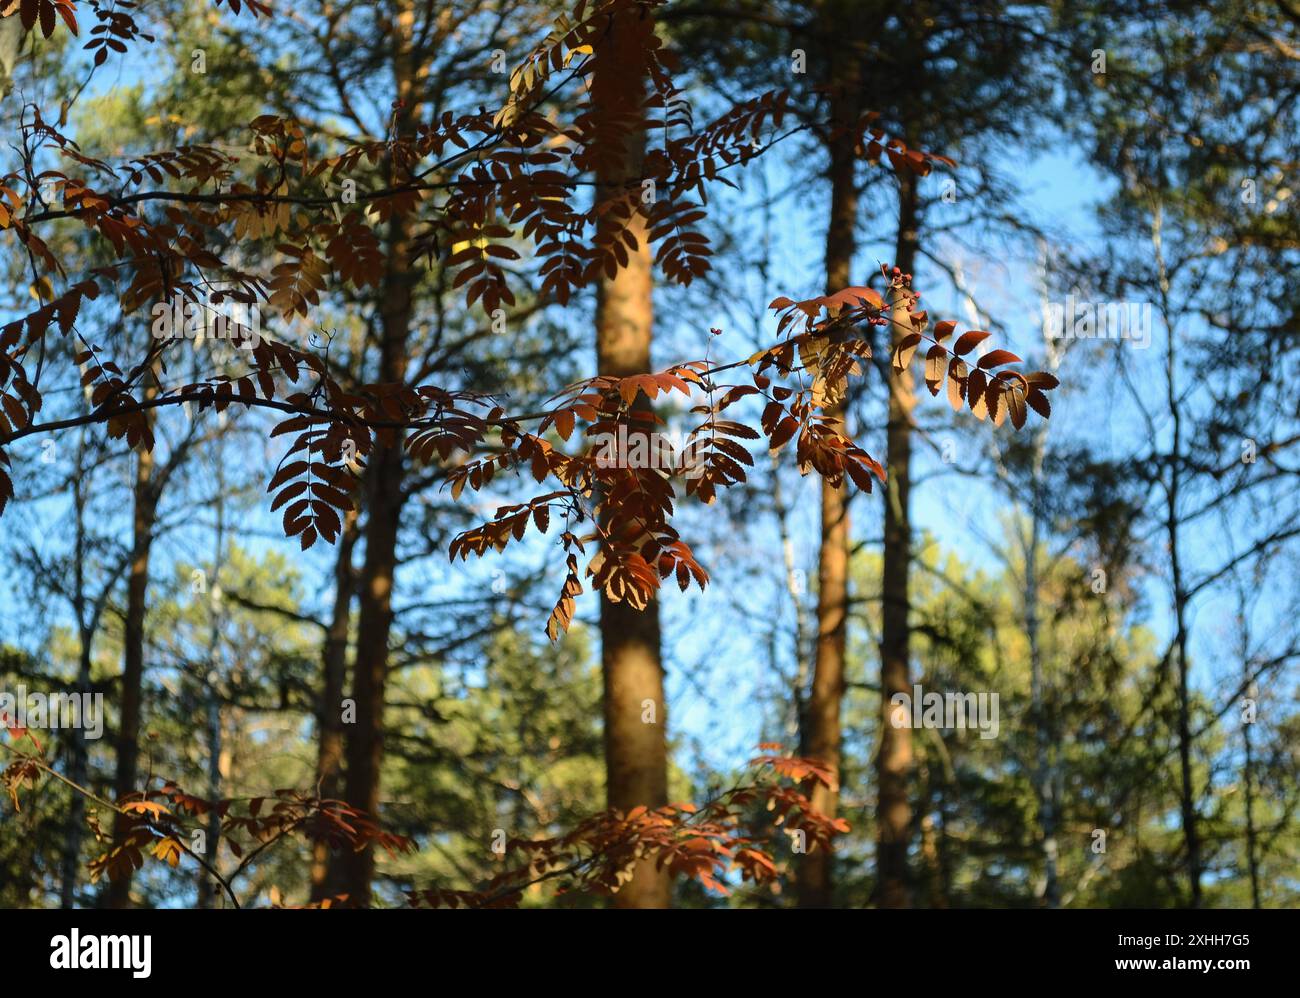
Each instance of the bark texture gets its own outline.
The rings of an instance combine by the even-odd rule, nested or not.
[[[137,789],[139,743],[142,709],[146,609],[152,539],[156,519],[157,499],[153,481],[153,454],[142,449],[136,452],[136,472],[133,487],[133,534],[131,560],[128,570],[122,681],[120,691],[120,719],[116,747],[116,766],[114,780],[114,799],[118,800]],[[109,881],[103,903],[107,907],[115,909],[129,908],[133,871],[128,869],[120,879]],[[113,841],[121,842],[127,832],[124,816],[118,813],[114,815]]]
[[[912,416],[915,405],[914,380],[910,369],[895,373],[891,365],[889,379],[882,594],[881,687],[881,732],[877,763],[877,873],[876,904],[892,909],[911,906],[907,858],[912,819],[909,792],[913,755],[910,727],[893,725],[891,699],[897,693],[910,694],[910,600],[909,579],[912,554],[910,523],[910,470],[912,443]],[[895,263],[904,273],[912,273],[916,257],[918,196],[915,176],[904,172],[899,178],[899,211]],[[907,309],[899,297],[892,304],[891,340],[895,343],[911,330]]]
[[[653,322],[652,261],[644,215],[640,212],[641,169],[645,153],[645,129],[625,124],[643,112],[646,80],[636,68],[645,63],[642,55],[653,32],[653,21],[633,11],[618,14],[598,45],[592,96],[598,129],[622,139],[620,155],[598,154],[596,172],[598,196],[605,201],[627,191],[635,208],[627,230],[637,240],[626,265],[600,280],[597,290],[597,369],[602,375],[627,376],[650,371]],[[614,603],[602,595],[600,617],[604,695],[604,731],[608,806],[625,810],[641,805],[653,808],[667,803],[666,716],[658,602],[640,611],[625,602]],[[671,902],[671,879],[651,861],[641,861],[613,901],[618,908],[663,908]],[[624,224],[615,212],[607,212],[600,223],[607,235]],[[648,404],[643,394],[637,402]]]
[[[393,620],[392,595],[397,558],[397,539],[404,498],[405,457],[400,433],[379,433],[365,471],[364,504],[366,513],[365,556],[358,587],[358,627],[353,686],[356,716],[347,739],[345,801],[377,818],[380,810],[380,777],[384,748],[384,709],[390,638]],[[398,213],[391,218],[386,236],[385,273],[380,291],[380,336],[379,381],[396,384],[406,380],[414,288],[417,278],[411,259],[412,240],[410,215]],[[393,15],[393,70],[400,105],[394,110],[396,132],[407,137],[414,135],[421,110],[417,92],[420,72],[411,48],[415,17],[411,0],[403,0]],[[343,888],[351,905],[370,906],[375,862],[373,847],[346,853],[341,863]]]

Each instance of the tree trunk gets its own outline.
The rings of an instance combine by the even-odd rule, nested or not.
[[[92,644],[97,628],[97,614],[88,609],[85,573],[87,562],[85,513],[88,500],[85,490],[87,479],[79,475],[73,486],[73,497],[75,524],[75,553],[73,607],[77,620],[80,640],[78,669],[75,693],[79,698],[89,690],[91,678]],[[64,841],[60,885],[60,907],[66,911],[75,907],[85,803],[82,793],[76,789],[72,789],[63,830]],[[70,733],[68,775],[75,787],[84,787],[88,768],[88,759],[84,729],[79,728]],[[85,440],[84,435],[79,446],[78,459],[79,473],[85,469]]]
[[[64,829],[64,851],[61,875],[60,907],[66,911],[76,907],[76,887],[79,875],[85,801],[81,792],[73,790]],[[68,767],[69,780],[77,787],[85,787],[88,770],[88,757],[84,730],[78,728],[70,733],[70,759]],[[81,635],[81,647],[75,695],[80,698],[90,689],[93,630],[83,629]]]
[[[392,601],[399,523],[404,499],[403,482],[405,464],[401,433],[378,434],[365,471],[366,551],[359,586],[358,632],[353,684],[356,717],[347,741],[345,797],[348,804],[378,818],[384,735],[383,722],[389,639],[393,620]],[[390,219],[386,241],[386,267],[380,295],[381,345],[379,380],[383,383],[404,382],[408,364],[407,350],[416,275],[411,266],[411,222],[408,214],[398,213]],[[395,110],[397,133],[411,138],[420,112],[416,94],[417,68],[410,49],[415,17],[410,0],[403,0],[394,17],[394,76],[400,105]],[[375,859],[372,847],[346,853],[342,863],[343,889],[352,905],[367,907],[371,901]]]
[[[61,875],[60,907],[66,911],[75,907],[81,845],[83,834],[82,826],[85,810],[85,802],[81,793],[73,790],[64,829],[64,851]],[[88,760],[84,731],[76,728],[70,735],[70,760],[68,768],[69,778],[76,787],[85,787],[88,768]],[[81,697],[90,688],[90,652],[93,633],[82,630],[81,649],[75,695]]]
[[[1169,457],[1169,476],[1166,489],[1166,536],[1170,557],[1171,581],[1175,631],[1174,646],[1178,676],[1177,709],[1178,746],[1180,769],[1180,810],[1184,836],[1186,869],[1189,883],[1188,906],[1194,910],[1202,905],[1202,861],[1191,754],[1192,738],[1190,719],[1190,701],[1187,610],[1190,599],[1185,581],[1181,552],[1182,525],[1180,504],[1183,433],[1183,402],[1179,395],[1177,342],[1169,299],[1169,279],[1163,252],[1163,214],[1161,204],[1156,204],[1152,225],[1152,246],[1158,271],[1161,315],[1167,334],[1166,367],[1166,401],[1171,423],[1171,441]]]
[[[353,679],[355,718],[346,745],[347,769],[345,797],[350,805],[378,818],[384,733],[383,720],[389,641],[393,618],[391,597],[395,574],[398,527],[403,501],[404,456],[400,438],[390,443],[376,442],[365,473],[366,553],[359,586],[358,636]],[[382,318],[384,382],[401,380],[406,367],[405,348],[410,311],[410,285],[405,273],[406,234],[394,231],[390,244],[389,272]],[[346,853],[343,862],[344,889],[353,905],[369,906],[374,865],[373,849],[367,848]],[[405,224],[395,215],[390,229],[405,230]]]
[[[803,717],[801,752],[825,765],[835,776],[832,786],[810,785],[810,796],[814,809],[834,818],[840,803],[840,708],[844,698],[846,619],[849,603],[849,487],[822,482],[822,538],[818,553],[818,597],[816,601],[816,646],[813,668],[813,684]],[[826,236],[826,294],[852,286],[853,253],[857,245],[858,197],[852,135],[846,130],[831,143],[831,215]],[[813,849],[796,866],[796,887],[801,908],[828,908],[832,900],[832,853],[827,849]],[[853,93],[841,96],[832,115],[845,128],[854,114]],[[845,418],[845,407],[841,404],[828,409],[827,415]]]
[[[945,909],[949,908],[944,878],[943,862],[940,854],[934,820],[932,814],[925,814],[920,823],[921,839],[921,851],[924,862],[928,884],[929,906],[936,909]]]
[[[666,720],[658,601],[639,612],[626,601],[614,603],[602,594],[600,618],[604,691],[604,734],[608,806],[626,811],[640,804],[652,808],[667,804]],[[636,209],[626,227],[638,244],[613,277],[602,276],[597,287],[596,338],[597,367],[599,374],[624,377],[650,371],[653,319],[651,254],[644,214]],[[645,81],[633,68],[645,62],[636,52],[644,49],[653,32],[653,20],[632,9],[615,15],[609,31],[600,39],[592,85],[592,103],[598,129],[615,128],[629,116],[643,113]],[[623,157],[599,156],[596,171],[598,195],[603,201],[631,188],[638,210],[645,137],[643,127],[628,130]],[[618,908],[664,908],[671,903],[671,881],[666,872],[656,871],[654,860],[644,860],[636,865],[632,879],[613,897]],[[597,226],[620,229],[622,222],[607,211]]]
[[[1023,539],[1024,560],[1024,622],[1030,658],[1031,688],[1031,716],[1035,737],[1035,761],[1032,779],[1037,802],[1043,872],[1039,896],[1044,907],[1055,910],[1061,906],[1058,833],[1061,813],[1060,775],[1058,771],[1059,739],[1054,716],[1049,706],[1049,686],[1043,663],[1040,612],[1041,601],[1039,567],[1042,532],[1051,527],[1045,504],[1044,462],[1046,453],[1047,423],[1042,423],[1033,433],[1028,536]],[[1060,354],[1053,340],[1045,338],[1045,349],[1049,371],[1055,374],[1059,367]],[[1010,497],[1017,502],[1020,490],[1011,482],[1006,482]],[[1047,296],[1045,289],[1042,298],[1045,307]]]
[[[1061,902],[1058,868],[1056,777],[1052,763],[1052,746],[1055,740],[1048,711],[1043,669],[1038,608],[1039,598],[1038,571],[1039,538],[1043,523],[1041,467],[1043,452],[1043,440],[1040,432],[1035,438],[1035,458],[1029,540],[1025,552],[1025,625],[1030,657],[1031,679],[1031,710],[1034,722],[1036,759],[1034,781],[1038,800],[1043,866],[1042,903],[1049,909],[1059,908]]]
[[[1243,722],[1242,727],[1244,754],[1243,762],[1244,800],[1246,831],[1247,860],[1250,877],[1252,908],[1261,909],[1258,830],[1255,822],[1254,809],[1256,794],[1254,775],[1254,750],[1252,736],[1253,722]],[[1249,697],[1257,701],[1259,691],[1251,678],[1246,643],[1243,639],[1243,673],[1248,682],[1247,692]]]
[[[1186,854],[1186,869],[1189,883],[1188,906],[1193,909],[1200,908],[1202,901],[1202,863],[1191,754],[1192,745],[1187,627],[1186,620],[1187,599],[1179,549],[1179,522],[1177,518],[1178,472],[1174,469],[1168,504],[1168,531],[1171,553],[1176,635],[1175,644],[1178,678],[1177,709],[1177,726],[1180,773],[1180,808]],[[1174,434],[1177,441],[1179,433],[1176,417]]]
[[[1178,746],[1180,766],[1180,806],[1186,853],[1186,866],[1189,884],[1188,906],[1193,909],[1200,908],[1202,903],[1202,862],[1191,755],[1192,739],[1190,720],[1190,697],[1186,618],[1186,599],[1182,584],[1181,564],[1176,553],[1173,558],[1175,587],[1176,651],[1178,674]],[[1177,529],[1172,528],[1171,536],[1176,551]],[[1171,490],[1171,495],[1176,496],[1176,490]]]
[[[348,641],[355,576],[352,560],[357,534],[357,514],[355,510],[346,514],[336,557],[335,572],[335,601],[322,655],[322,685],[318,716],[317,795],[324,799],[335,799],[339,796],[344,746],[344,728],[342,718],[342,702],[346,679]],[[335,894],[337,871],[331,871],[330,852],[326,843],[318,842],[313,845],[311,872],[311,901],[320,901]]]
[[[900,693],[910,695],[910,606],[909,583],[911,548],[909,509],[912,410],[915,404],[914,385],[910,368],[897,374],[890,365],[889,383],[882,589],[881,694],[881,740],[877,759],[878,793],[877,904],[888,909],[911,906],[907,865],[911,812],[908,795],[912,761],[911,729],[891,724],[891,697]],[[918,196],[915,176],[905,171],[899,177],[899,216],[895,263],[904,273],[911,273],[917,256]],[[892,303],[891,339],[896,343],[911,330],[907,308],[900,297]]]
[[[132,554],[127,584],[127,601],[124,628],[124,650],[119,731],[116,744],[115,799],[120,799],[137,789],[139,742],[142,708],[146,608],[152,536],[156,518],[157,500],[152,480],[153,454],[140,448],[136,453],[137,462],[134,489],[133,532]],[[128,869],[119,880],[109,880],[104,903],[109,908],[120,909],[129,907],[133,870]],[[121,813],[114,815],[113,839],[116,845],[125,837],[127,822]]]
[[[207,670],[202,687],[205,703],[207,755],[207,795],[209,800],[220,800],[229,766],[224,763],[223,693],[226,683],[221,657],[222,592],[220,582],[225,540],[225,503],[224,448],[217,444],[217,488],[212,575],[208,591],[209,601],[209,635],[205,664]],[[221,815],[214,808],[208,815],[204,852],[207,866],[217,870],[222,824]],[[205,868],[199,872],[196,908],[211,909],[216,902],[219,884]]]

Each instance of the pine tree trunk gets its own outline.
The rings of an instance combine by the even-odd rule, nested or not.
[[[348,642],[354,586],[353,552],[358,534],[356,511],[350,511],[345,517],[335,562],[335,601],[322,655],[322,683],[318,716],[318,756],[316,778],[317,794],[323,799],[336,799],[340,791],[344,745],[344,727],[342,717],[342,702],[346,681]],[[313,845],[311,872],[311,901],[320,901],[336,893],[337,870],[331,870],[330,850],[325,842],[318,842]]]
[[[365,469],[366,552],[358,589],[358,632],[352,691],[356,716],[347,739],[345,797],[349,804],[379,819],[381,767],[384,743],[384,709],[390,635],[393,621],[392,596],[397,558],[397,542],[404,495],[405,458],[400,432],[379,433]],[[411,221],[406,213],[397,213],[390,219],[386,241],[386,267],[379,298],[381,346],[379,381],[387,384],[405,381],[414,286],[417,276],[411,265]],[[400,105],[395,111],[397,133],[408,138],[414,134],[420,111],[415,92],[418,72],[410,49],[415,16],[410,1],[403,0],[393,18],[394,45],[393,70]],[[351,905],[366,907],[371,903],[375,858],[372,846],[344,854],[342,889]]]
[[[812,686],[803,719],[801,750],[827,767],[836,777],[831,788],[812,783],[809,794],[813,808],[831,818],[838,812],[838,778],[841,755],[841,708],[845,687],[846,634],[850,541],[849,491],[845,485],[834,486],[821,481],[821,526],[818,575],[817,630]],[[851,285],[851,264],[856,245],[858,198],[852,135],[844,134],[832,144],[830,169],[831,201],[825,252],[827,293],[832,293]],[[802,858],[795,871],[799,907],[820,908],[832,905],[832,852],[819,846]],[[835,115],[842,120],[852,114],[851,97],[841,99]],[[845,408],[841,404],[827,410],[829,415],[844,419]]]
[[[389,443],[375,442],[365,474],[366,552],[359,585],[358,632],[352,691],[356,720],[349,730],[346,748],[347,768],[345,799],[352,806],[378,818],[384,735],[384,709],[390,635],[393,621],[392,596],[397,558],[398,527],[403,503],[404,456],[400,437]],[[407,248],[404,223],[395,215],[391,226],[389,272],[386,281],[382,319],[383,341],[382,379],[386,382],[400,381],[405,371],[405,350],[410,311],[410,284],[406,270]],[[347,852],[342,863],[344,888],[352,905],[369,906],[374,865],[373,848]]]
[[[137,789],[140,726],[142,711],[146,605],[152,537],[156,516],[157,499],[152,482],[153,454],[141,448],[135,452],[137,460],[134,493],[132,554],[127,583],[127,601],[124,625],[124,650],[122,682],[120,692],[120,722],[116,745],[115,800]],[[129,907],[133,872],[129,868],[119,879],[109,880],[104,902],[106,907],[117,909]],[[125,834],[125,817],[119,813],[114,816],[113,841],[119,844]]]
[[[911,545],[909,509],[912,412],[915,404],[913,377],[909,368],[898,374],[890,366],[883,554],[881,670],[881,736],[877,762],[878,790],[877,905],[888,908],[909,907],[912,901],[906,861],[911,827],[909,788],[912,764],[911,733],[909,727],[895,727],[891,722],[891,698],[898,693],[910,694],[910,603],[909,584]],[[910,274],[916,261],[918,192],[915,177],[906,171],[899,176],[899,216],[895,266]],[[906,308],[899,299],[893,305],[891,337],[895,343],[911,329]]]
[[[600,618],[604,691],[604,733],[608,806],[626,811],[641,804],[651,808],[667,804],[666,717],[658,604],[655,600],[642,612],[623,602],[613,603],[602,594]],[[651,255],[644,216],[637,210],[627,228],[638,242],[627,263],[611,278],[602,276],[597,289],[597,370],[602,375],[627,376],[650,371],[653,320]],[[654,31],[651,19],[634,10],[617,13],[609,30],[599,41],[592,86],[592,101],[598,129],[610,128],[643,109],[646,82],[632,69],[645,61],[636,54]],[[640,174],[645,152],[645,130],[634,127],[627,135],[623,157],[600,156],[596,172],[598,196],[603,200],[632,189],[640,207]],[[632,878],[613,898],[616,908],[663,908],[671,903],[671,879],[648,859],[637,864]],[[606,212],[599,225],[616,227],[622,224]]]

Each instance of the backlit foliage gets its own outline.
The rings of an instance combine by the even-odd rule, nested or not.
[[[450,890],[434,886],[406,891],[410,907],[517,907],[525,890],[553,881],[558,893],[613,894],[630,879],[635,862],[648,858],[677,875],[697,880],[715,894],[728,894],[727,879],[733,875],[756,886],[774,886],[781,869],[774,845],[748,831],[748,821],[755,807],[768,814],[775,834],[798,833],[806,848],[827,847],[833,835],[849,830],[845,819],[827,819],[812,808],[806,791],[813,784],[827,785],[832,775],[817,762],[778,754],[780,746],[764,744],[763,753],[750,761],[746,779],[700,806],[684,803],[649,809],[641,806],[625,813],[612,809],[595,814],[562,835],[540,839],[511,839],[504,844],[507,869],[473,890]],[[234,908],[241,905],[237,882],[266,850],[296,839],[323,843],[335,851],[377,846],[392,854],[415,850],[413,840],[383,830],[370,816],[342,802],[282,788],[263,798],[209,800],[189,793],[170,781],[112,804],[92,798],[95,802],[128,818],[117,841],[93,811],[87,820],[103,852],[90,863],[91,880],[122,878],[152,860],[175,868],[184,862],[198,866],[217,883]],[[25,748],[10,746],[15,757],[0,773],[0,781],[18,810],[23,792],[34,792],[42,778],[61,779],[33,737]],[[220,843],[234,864],[221,871],[192,846],[196,833],[206,833],[212,813],[219,819]],[[346,906],[349,898],[341,894],[314,907]],[[30,736],[5,728],[16,743]]]

